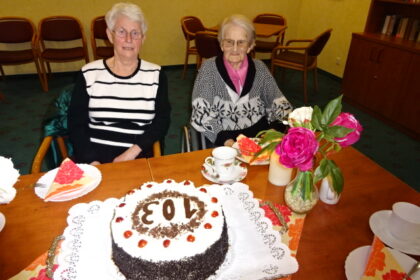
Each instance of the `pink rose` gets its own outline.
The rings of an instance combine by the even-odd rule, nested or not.
[[[333,122],[331,125],[337,125],[352,129],[354,130],[345,136],[341,138],[335,138],[335,139],[339,144],[342,147],[346,147],[351,145],[355,143],[359,140],[361,133],[363,129],[361,125],[353,115],[349,113],[341,113]]]
[[[285,167],[291,168],[298,167],[301,171],[305,171],[310,170],[313,166],[313,160],[314,156],[318,149],[319,145],[316,139],[314,132],[306,128],[300,127],[294,127],[289,129],[288,133],[284,136],[280,144],[276,148],[276,152],[280,157],[280,161]]]

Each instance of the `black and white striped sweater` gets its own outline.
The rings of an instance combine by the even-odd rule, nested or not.
[[[105,145],[107,150],[114,150],[119,152],[136,144],[144,151],[151,150],[153,142],[163,138],[167,131],[169,125],[170,109],[167,93],[167,83],[165,75],[161,71],[161,67],[152,63],[140,59],[137,68],[130,76],[123,77],[114,74],[106,64],[104,60],[98,60],[88,64],[83,67],[76,83],[69,112],[69,121],[70,137],[75,149],[75,157],[78,162],[90,162],[104,156],[96,154],[99,150],[103,151]],[[115,154],[111,152],[108,160],[111,161]]]

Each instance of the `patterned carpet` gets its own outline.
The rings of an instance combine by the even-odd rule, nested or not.
[[[32,161],[42,137],[42,122],[56,97],[65,86],[73,82],[74,73],[61,73],[53,75],[50,81],[50,91],[46,93],[42,92],[37,75],[8,76],[0,82],[0,95],[4,96],[6,100],[0,100],[0,156],[11,157],[16,167],[20,170],[21,174],[28,174]],[[420,165],[420,143],[349,105],[344,103],[344,111],[353,113],[363,125],[364,129],[361,140],[353,146],[372,159],[418,191],[420,191],[420,173],[418,169]],[[180,78],[182,71],[180,67],[166,67],[165,71],[168,77],[169,87],[169,95],[172,108],[171,125],[165,141],[164,154],[173,154],[181,151],[181,127],[189,120],[192,88],[195,76],[195,68],[191,66],[184,81]],[[341,80],[319,70],[319,93],[313,93],[312,75],[309,75],[309,104],[323,107],[330,100],[339,94]],[[302,76],[300,72],[294,71],[286,71],[284,81],[277,72],[276,77],[280,88],[295,107],[303,106]]]

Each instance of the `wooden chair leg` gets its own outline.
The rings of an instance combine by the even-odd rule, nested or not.
[[[187,69],[188,59],[189,55],[187,50],[186,54],[184,64],[182,76],[182,79],[185,79],[185,74]]]
[[[317,72],[317,68],[314,68],[313,72],[314,84],[315,91],[318,92],[318,83]]]
[[[5,76],[5,75],[4,71],[1,65],[0,66],[0,71],[2,78],[3,80]]]
[[[49,89],[48,84],[48,79],[45,67],[45,63],[40,57],[39,61],[41,72],[41,74],[43,82],[43,90],[46,92],[48,92]]]
[[[41,71],[38,59],[37,58],[34,60],[34,64],[35,63],[38,75],[41,85],[42,89],[44,92],[48,92],[48,85],[45,83],[48,83],[44,80],[44,76],[42,75],[42,71]]]
[[[306,68],[303,72],[303,79],[304,95],[304,104],[307,104],[308,99],[307,94],[307,71]]]

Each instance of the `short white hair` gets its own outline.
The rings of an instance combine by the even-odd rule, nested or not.
[[[218,33],[218,39],[220,43],[224,38],[225,32],[227,28],[233,25],[239,26],[239,27],[243,28],[246,32],[248,41],[251,46],[255,41],[256,36],[255,29],[251,21],[246,17],[242,15],[236,14],[230,16],[225,18],[222,23],[220,29]]]
[[[126,16],[131,20],[139,23],[140,25],[142,34],[145,35],[147,28],[147,23],[143,13],[140,7],[134,4],[126,2],[126,3],[121,2],[114,4],[112,8],[106,13],[105,19],[108,29],[112,30],[115,26],[116,21],[118,17],[122,16]]]

